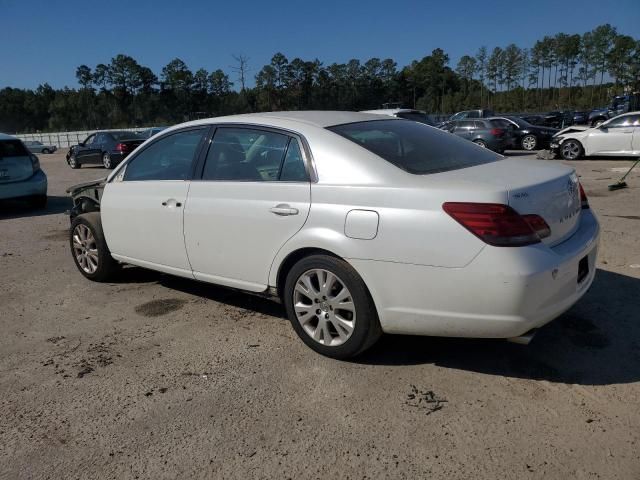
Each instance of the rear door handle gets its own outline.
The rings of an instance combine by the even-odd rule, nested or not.
[[[279,216],[284,216],[297,215],[299,212],[299,210],[295,208],[291,207],[287,204],[279,204],[274,207],[270,208],[270,212],[275,214]]]
[[[169,200],[162,202],[162,206],[169,207],[181,207],[182,205],[182,203],[180,202],[176,202],[175,199],[169,199]]]

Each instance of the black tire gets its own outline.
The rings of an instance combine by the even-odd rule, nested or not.
[[[523,137],[521,141],[521,146],[523,150],[530,151],[536,150],[538,143],[537,137],[534,135],[528,134]]]
[[[68,165],[73,169],[77,169],[80,168],[80,164],[77,160],[77,158],[74,153],[67,158]]]
[[[282,298],[286,308],[287,315],[295,331],[305,344],[315,351],[328,357],[339,359],[351,358],[360,354],[372,346],[380,337],[382,333],[376,309],[370,294],[364,282],[355,270],[348,263],[341,259],[327,255],[312,255],[302,259],[295,264],[287,274]],[[294,289],[301,276],[309,271],[316,269],[325,270],[337,276],[348,290],[356,311],[355,324],[350,337],[343,343],[336,346],[324,345],[313,339],[302,326],[296,315],[294,307]]]
[[[47,154],[51,153],[49,149],[43,149],[42,152],[43,154]]]
[[[104,168],[109,169],[113,169],[114,167],[113,162],[108,152],[104,152],[102,156],[102,159]]]
[[[560,144],[560,154],[563,159],[568,160],[577,160],[581,158],[584,154],[584,150],[580,142],[574,139],[569,139]]]
[[[77,268],[85,277],[93,281],[100,282],[107,282],[113,278],[119,269],[119,263],[113,259],[106,243],[103,232],[99,212],[90,212],[78,216],[72,221],[69,240],[71,253]],[[77,229],[83,226],[89,229],[93,237],[92,245],[95,245],[97,252],[97,266],[95,271],[89,272],[81,265],[74,243],[74,236],[78,234]]]
[[[42,195],[34,196],[29,198],[29,203],[32,208],[37,209],[42,209],[46,208],[47,202],[47,195],[45,194],[46,195]]]
[[[473,140],[473,143],[483,148],[487,148],[487,144],[483,140],[477,139],[478,140]]]

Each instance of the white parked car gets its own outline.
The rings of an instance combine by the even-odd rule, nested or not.
[[[571,126],[560,131],[552,138],[550,147],[554,151],[559,152],[562,157],[567,160],[575,160],[582,157],[595,156],[625,156],[636,157],[640,156],[640,112],[632,112],[617,116],[595,127],[583,126]]]
[[[354,356],[371,346],[383,332],[422,335],[530,339],[530,332],[562,314],[584,294],[593,281],[600,228],[572,168],[552,162],[507,159],[440,130],[412,121],[352,112],[276,112],[197,120],[167,129],[141,145],[103,181],[70,188],[74,201],[70,240],[73,257],[82,274],[95,281],[108,280],[120,263],[132,264],[196,280],[280,296],[295,331],[309,347],[325,355],[340,358]]]

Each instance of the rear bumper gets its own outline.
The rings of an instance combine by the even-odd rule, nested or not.
[[[594,279],[599,235],[598,223],[591,210],[583,210],[580,227],[569,240],[551,248],[543,244],[514,248],[485,247],[472,262],[463,268],[444,268],[364,260],[349,260],[364,279],[374,298],[383,330],[388,333],[462,337],[495,338],[517,337],[556,318],[578,301],[587,291]],[[578,267],[580,260],[586,258],[590,270],[586,277],[578,283]]]
[[[47,195],[47,178],[45,173],[41,170],[39,170],[28,179],[22,181],[0,184],[0,199],[8,199],[35,196]]]

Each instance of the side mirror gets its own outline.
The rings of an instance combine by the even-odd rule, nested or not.
[[[608,131],[608,127],[605,125],[601,125],[597,127],[599,129],[604,132],[607,132]]]

